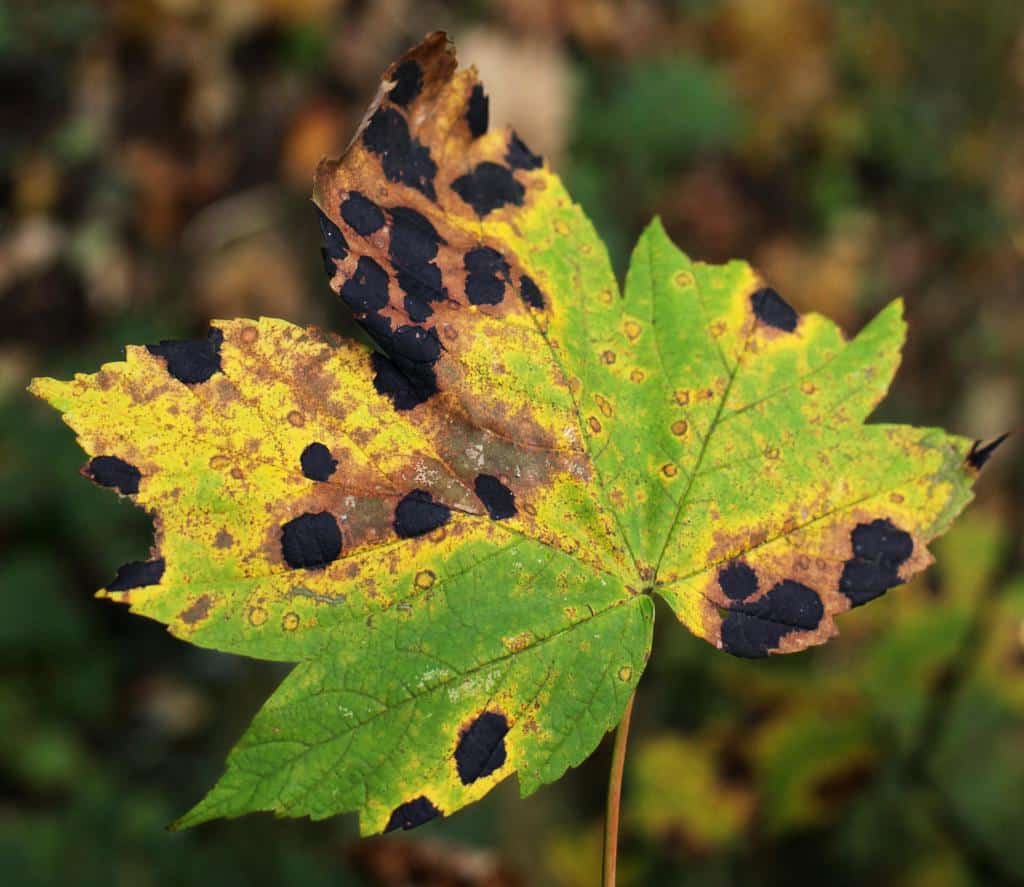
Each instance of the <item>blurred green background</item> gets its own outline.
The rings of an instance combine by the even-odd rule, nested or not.
[[[417,0],[50,0],[0,3],[0,830],[0,881],[17,884],[590,885],[597,881],[608,744],[562,781],[521,802],[513,779],[471,809],[409,835],[359,843],[353,816],[312,824],[254,816],[171,835],[164,826],[193,803],[219,774],[224,755],[283,672],[278,667],[192,648],[90,593],[149,547],[147,518],[77,476],[83,457],[56,416],[22,391],[32,374],[68,375],[120,357],[123,344],[203,332],[208,318],[263,314],[337,326],[345,323],[319,269],[319,233],[307,197],[316,160],[343,148],[388,61],[432,28],[447,28],[492,93],[492,123],[510,122],[560,170],[605,237],[620,272],[640,227],[656,212],[689,254],[712,260],[747,256],[797,308],[823,310],[854,332],[893,295],[906,297],[911,333],[903,369],[881,414],[987,439],[1024,422],[1024,4],[1011,0],[628,0],[482,0],[450,4]],[[935,550],[939,564],[922,579],[841,620],[842,636],[823,650],[765,662],[739,662],[697,641],[661,611],[652,664],[639,690],[626,783],[621,869],[622,884],[765,885],[802,883],[924,885],[1024,884],[1024,450],[1017,441],[998,454],[984,474],[975,507]]]

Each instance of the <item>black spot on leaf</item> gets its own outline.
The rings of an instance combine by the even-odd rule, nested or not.
[[[403,360],[416,364],[432,364],[438,360],[441,350],[441,343],[434,329],[411,325],[398,326],[393,335],[391,345],[392,356],[398,360]]]
[[[480,83],[474,85],[471,92],[466,113],[466,120],[471,134],[474,139],[482,135],[487,131],[489,119],[489,99]]]
[[[824,614],[824,608],[820,597],[816,591],[793,580],[784,580],[773,587],[767,594],[749,604],[738,604],[727,609],[723,616],[721,627],[722,649],[734,655],[745,658],[760,658],[777,648],[783,637],[794,631],[810,631],[817,628]]]
[[[523,274],[520,281],[520,294],[523,301],[528,305],[537,309],[543,309],[545,306],[543,295],[533,279],[527,275]]]
[[[223,341],[223,334],[220,329],[210,328],[206,339],[196,340],[165,340],[155,345],[148,345],[147,350],[153,355],[164,358],[169,373],[180,382],[187,384],[196,384],[204,382],[221,370],[220,348]]]
[[[341,552],[342,542],[341,534],[336,520],[333,515],[327,512],[306,513],[284,524],[281,533],[281,546],[284,559],[289,566],[295,569],[320,569],[338,558]]]
[[[441,301],[447,297],[447,290],[442,284],[441,270],[434,264],[430,263],[413,270],[402,268],[397,271],[397,282],[405,294],[403,301],[404,309],[411,320],[420,323],[428,319],[433,313],[432,302]]]
[[[486,160],[478,165],[470,172],[453,181],[451,187],[465,202],[471,206],[479,217],[485,216],[492,211],[508,204],[523,205],[525,189],[514,177],[509,168]]]
[[[461,735],[454,755],[459,776],[462,783],[467,785],[494,772],[504,765],[507,756],[504,739],[509,731],[509,727],[506,717],[499,712],[484,711]]]
[[[300,463],[304,476],[314,481],[327,482],[336,470],[338,463],[336,459],[332,458],[330,450],[323,443],[315,442],[306,446],[300,456]]]
[[[416,827],[436,818],[440,817],[444,814],[425,796],[420,796],[395,808],[389,819],[385,832],[390,832],[399,829],[407,830]]]
[[[516,169],[528,170],[538,168],[544,163],[542,157],[531,152],[519,136],[513,131],[510,139],[505,159],[509,166]]]
[[[395,82],[388,95],[391,101],[401,106],[405,106],[419,95],[422,89],[423,81],[423,75],[422,70],[416,61],[410,59],[397,66],[392,78]]]
[[[1010,437],[1010,433],[1006,433],[986,445],[982,445],[982,441],[975,441],[966,459],[968,465],[976,470],[980,470],[984,466],[999,447]]]
[[[371,356],[371,362],[374,372],[374,386],[377,392],[390,398],[396,410],[402,411],[411,409],[425,402],[438,391],[435,374],[430,366],[422,368],[416,373],[405,374],[388,356],[375,352]]]
[[[391,210],[392,224],[389,248],[389,256],[397,271],[397,282],[405,294],[404,305],[406,312],[413,321],[422,322],[434,312],[430,303],[445,300],[448,296],[447,290],[443,285],[440,269],[432,262],[443,240],[434,227],[422,214],[405,207],[396,207]]]
[[[433,182],[438,168],[430,155],[429,149],[410,135],[407,123],[402,114],[391,108],[380,108],[375,112],[363,134],[363,140],[367,149],[380,157],[383,171],[388,180],[415,188],[432,200],[437,200]]]
[[[886,519],[879,519],[870,523],[860,524],[851,533],[853,557],[846,562],[840,580],[840,590],[850,598],[852,607],[860,606],[880,596],[903,581],[899,575],[899,567],[912,556],[914,548],[913,538]]]
[[[361,314],[378,311],[388,304],[388,274],[378,263],[368,256],[361,256],[358,261],[356,272],[341,287],[340,294],[343,300],[354,313]]]
[[[100,485],[117,489],[124,494],[134,494],[138,492],[141,473],[138,468],[114,456],[97,456],[90,461],[86,469],[87,476]]]
[[[751,297],[753,309],[756,316],[763,323],[786,332],[793,332],[797,326],[798,316],[796,312],[774,289],[766,287],[758,290]]]
[[[348,244],[343,234],[338,226],[325,215],[319,207],[315,207],[318,215],[323,245],[322,250],[325,270],[329,277],[333,277],[336,271],[336,267],[333,260],[342,260],[348,255]]]
[[[740,561],[733,561],[718,572],[718,582],[723,592],[732,600],[741,601],[757,593],[758,589],[758,580],[755,571],[748,565]]]
[[[397,264],[413,267],[429,261],[437,255],[439,245],[444,242],[437,230],[427,218],[417,211],[407,207],[394,207],[389,210],[392,217],[392,225],[389,252],[390,259]]]
[[[484,504],[492,520],[499,520],[512,517],[517,514],[513,492],[497,478],[487,474],[480,474],[475,478],[474,487],[476,494]]]
[[[396,508],[393,524],[396,534],[403,538],[412,538],[427,534],[447,523],[451,516],[451,510],[442,503],[436,502],[428,492],[421,490],[413,490],[400,501]]]
[[[349,225],[358,233],[365,236],[373,233],[381,228],[385,221],[384,213],[375,203],[359,192],[353,191],[341,204],[340,209],[341,215],[345,222]]]
[[[509,279],[509,267],[503,256],[491,247],[481,246],[468,251],[464,258],[464,266],[467,272],[466,285],[466,295],[470,303],[476,305],[496,305],[504,299],[505,284]]]
[[[144,562],[138,561],[127,563],[118,568],[116,578],[106,588],[110,591],[122,591],[140,587],[152,586],[159,583],[165,570],[165,561],[162,557],[154,560]]]

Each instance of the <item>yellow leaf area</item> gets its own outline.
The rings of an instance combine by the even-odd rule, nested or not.
[[[833,615],[878,596],[928,563],[927,543],[962,509],[982,458],[963,440],[935,431],[862,424],[889,385],[904,333],[898,306],[891,307],[850,343],[825,318],[798,315],[742,262],[719,267],[690,262],[654,223],[641,238],[621,294],[602,243],[554,174],[513,132],[488,131],[487,98],[472,69],[459,71],[444,34],[433,34],[389,67],[366,117],[341,159],[321,163],[314,187],[329,283],[374,343],[372,347],[273,319],[215,321],[207,338],[128,348],[127,359],[68,382],[35,380],[32,390],[61,411],[91,459],[83,473],[131,498],[154,515],[157,538],[149,559],[125,565],[102,593],[166,624],[179,638],[218,649],[297,664],[230,755],[226,774],[180,825],[257,810],[318,818],[358,810],[363,833],[415,826],[461,808],[515,772],[525,795],[582,761],[619,718],[649,656],[656,590],[694,633],[739,656],[762,656],[818,644],[834,632]]]

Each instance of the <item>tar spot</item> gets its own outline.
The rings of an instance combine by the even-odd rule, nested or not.
[[[981,441],[975,441],[967,457],[967,464],[976,470],[980,470],[984,466],[999,447],[1009,438],[1010,434],[1006,433],[988,444],[983,446]]]
[[[342,542],[341,534],[336,519],[328,511],[317,513],[306,513],[284,524],[281,533],[281,545],[283,557],[291,568],[320,569],[338,558],[341,552]]]
[[[410,135],[406,119],[397,111],[390,108],[380,108],[375,112],[363,134],[363,140],[367,149],[380,157],[383,171],[388,180],[415,188],[432,200],[437,200],[433,182],[438,168],[430,155],[429,149]]]
[[[455,758],[459,776],[462,783],[467,785],[498,770],[506,762],[506,751],[504,739],[509,731],[509,725],[504,715],[496,712],[485,711],[462,733],[455,751]]]
[[[372,201],[359,192],[353,191],[341,204],[340,210],[342,219],[358,233],[365,236],[373,233],[381,228],[385,222],[385,218],[381,209]]]
[[[479,164],[470,172],[453,181],[451,187],[463,200],[471,206],[479,217],[485,216],[492,211],[508,204],[523,205],[525,189],[514,177],[510,168],[488,161]]]
[[[509,166],[516,169],[528,170],[538,168],[544,163],[542,157],[531,152],[526,145],[514,131],[510,139],[505,159]]]
[[[332,457],[329,449],[323,443],[315,442],[305,447],[300,457],[300,462],[303,475],[311,480],[325,482],[333,475],[339,462]]]
[[[840,590],[850,598],[852,606],[859,606],[882,595],[888,590],[902,583],[898,569],[913,554],[914,544],[911,536],[885,519],[879,519],[872,522],[858,525],[851,534],[853,557],[846,562],[840,580]]]
[[[720,570],[718,574],[718,582],[723,592],[732,600],[741,601],[755,594],[758,590],[758,581],[756,573],[750,566],[740,561],[733,561],[727,566]]]
[[[824,614],[824,608],[820,597],[816,591],[794,580],[784,580],[773,587],[767,594],[749,604],[740,604],[726,609],[721,626],[721,643],[724,650],[741,658],[760,658],[777,648],[783,637],[794,631],[811,631],[817,628]]]
[[[97,456],[90,461],[86,469],[87,476],[102,486],[115,488],[124,494],[134,494],[138,492],[141,473],[138,468],[114,456]]]
[[[464,266],[467,272],[466,285],[466,295],[470,303],[476,305],[496,305],[504,299],[505,284],[509,279],[509,267],[503,256],[491,247],[481,246],[468,251],[464,258]]]
[[[395,84],[391,89],[389,93],[390,100],[399,105],[404,107],[421,93],[423,82],[423,75],[422,70],[417,62],[411,59],[402,63],[395,71],[393,77]]]
[[[432,260],[437,254],[439,245],[444,242],[432,223],[424,216],[415,210],[405,207],[395,207],[390,210],[393,221],[389,251],[390,258],[398,264],[414,266]]]
[[[397,328],[392,336],[391,349],[394,357],[400,361],[404,360],[414,364],[431,364],[437,361],[440,355],[441,344],[436,332],[433,328],[426,328],[410,325],[404,325]]]
[[[162,557],[154,560],[144,562],[138,561],[127,563],[118,568],[116,578],[107,587],[107,591],[122,591],[140,587],[152,586],[159,583],[165,570],[165,561]]]
[[[351,310],[358,314],[378,311],[388,304],[388,274],[378,263],[368,256],[361,256],[358,261],[356,272],[345,282],[340,291],[341,297]]]
[[[395,510],[393,526],[397,535],[403,538],[412,538],[427,534],[447,523],[451,516],[451,510],[442,503],[436,502],[428,492],[421,490],[413,490],[400,501]]]
[[[543,295],[533,279],[527,275],[523,274],[520,281],[520,294],[523,301],[530,306],[534,308],[541,309],[545,307]]]
[[[323,244],[323,254],[325,262],[325,268],[332,277],[336,269],[332,260],[342,260],[348,255],[348,244],[340,229],[323,211],[316,207],[320,226]]]
[[[480,474],[475,478],[474,487],[476,494],[484,504],[492,520],[499,520],[514,517],[517,513],[514,496],[511,490],[507,487],[496,477],[486,474]]]
[[[426,367],[416,374],[404,374],[393,361],[383,354],[375,352],[371,355],[371,362],[374,372],[374,386],[377,392],[390,398],[395,409],[400,411],[409,410],[423,403],[438,391],[435,375],[432,368]]]
[[[416,827],[436,818],[440,817],[444,814],[425,796],[421,796],[413,800],[399,805],[391,814],[384,832],[390,832],[400,828],[406,830]]]
[[[758,319],[768,325],[786,332],[793,332],[797,326],[798,316],[796,312],[774,289],[766,287],[758,290],[752,295],[751,300],[754,312]]]
[[[155,345],[148,345],[147,349],[152,354],[165,359],[168,372],[179,381],[188,384],[198,384],[206,381],[216,373],[221,371],[221,361],[220,348],[223,341],[223,334],[220,329],[210,328],[206,339],[196,340],[165,340]]]
[[[434,312],[430,303],[445,300],[448,296],[447,289],[443,286],[441,272],[433,261],[443,240],[434,227],[422,214],[405,207],[396,207],[391,210],[392,220],[389,249],[389,257],[397,270],[397,282],[405,294],[404,305],[406,312],[413,321],[422,322]]]
[[[480,83],[474,85],[471,92],[466,113],[466,120],[472,136],[475,139],[482,135],[487,131],[489,119],[489,99]]]

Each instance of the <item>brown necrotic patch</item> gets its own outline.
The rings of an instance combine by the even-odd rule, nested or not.
[[[184,623],[191,626],[207,618],[212,605],[212,601],[209,595],[205,594],[196,599],[194,603],[179,614],[179,619]]]
[[[495,711],[484,711],[467,727],[461,731],[454,755],[459,778],[464,785],[468,785],[495,772],[505,764],[507,757],[504,739],[510,728],[505,715]]]

